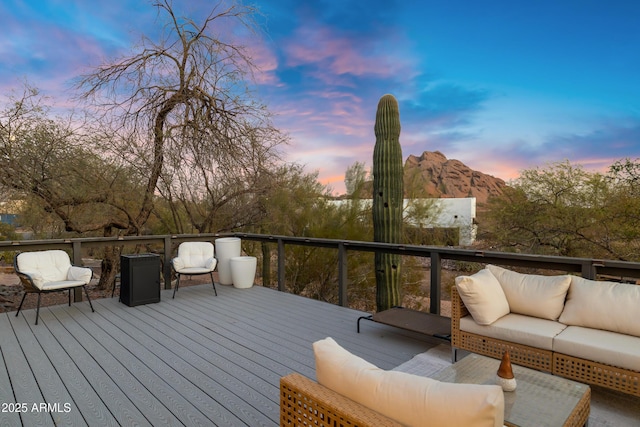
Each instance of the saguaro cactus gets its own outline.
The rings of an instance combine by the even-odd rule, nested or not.
[[[374,242],[401,243],[402,225],[403,191],[403,177],[402,150],[399,142],[400,128],[399,110],[397,100],[391,95],[387,94],[380,99],[378,104],[374,129],[376,138],[373,157],[373,210]],[[385,253],[375,253],[375,269],[377,294],[376,298],[377,310],[381,311],[400,304],[400,255]]]

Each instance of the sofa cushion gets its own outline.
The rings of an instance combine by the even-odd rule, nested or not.
[[[573,326],[569,326],[555,338],[553,346],[554,351],[575,357],[581,358],[636,371],[640,371],[640,338],[634,336],[596,329]]]
[[[408,426],[421,426],[428,420],[430,426],[502,426],[504,415],[504,398],[502,390],[499,386],[444,383],[428,378],[395,371],[385,371],[345,350],[330,337],[313,344],[316,362],[316,376],[320,384],[356,402]]]
[[[634,317],[640,305],[640,286],[621,283],[589,280],[572,275],[566,305],[558,321],[568,325],[599,329],[627,334],[640,337],[640,322]]]
[[[511,313],[499,319],[491,325],[478,325],[470,316],[466,316],[460,319],[460,330],[479,335],[516,343],[551,351],[553,347],[553,340],[567,326],[558,322],[534,317]]]
[[[460,296],[464,304],[477,323],[481,325],[489,325],[510,312],[509,305],[504,292],[500,284],[491,271],[486,268],[470,276],[459,276],[455,278],[455,283]]]
[[[537,317],[550,320],[557,320],[562,312],[567,293],[571,282],[571,276],[567,275],[555,276],[547,276],[519,273],[493,265],[487,265],[488,269],[493,273],[502,287],[509,305],[510,312]]]

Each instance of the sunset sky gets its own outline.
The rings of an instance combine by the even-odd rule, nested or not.
[[[507,180],[517,176],[519,170],[565,160],[601,171],[618,159],[640,157],[640,0],[494,0],[486,1],[398,0],[258,0],[252,3],[264,14],[259,19],[265,34],[251,41],[256,63],[262,68],[257,77],[256,95],[276,114],[275,124],[290,135],[292,143],[285,148],[286,159],[307,165],[308,171],[319,170],[321,182],[330,184],[336,193],[344,192],[343,176],[346,168],[357,160],[371,166],[374,141],[373,126],[378,98],[389,92],[399,100],[402,127],[401,140],[404,158],[427,151],[441,151],[447,158],[460,160],[472,168]],[[144,33],[151,36],[159,32],[156,9],[146,0],[3,0],[0,5],[0,97],[21,86],[24,79],[60,101],[68,96],[71,79],[101,64],[104,59],[128,54]],[[214,2],[207,0],[173,0],[175,9],[197,21],[205,17]]]

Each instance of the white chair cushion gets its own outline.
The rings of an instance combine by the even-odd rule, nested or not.
[[[66,281],[71,264],[68,254],[61,250],[49,250],[45,251],[29,252],[20,253],[17,257],[16,263],[19,271],[30,275],[36,287],[42,289],[45,283]]]
[[[562,312],[568,289],[571,282],[571,276],[567,275],[555,276],[547,276],[528,274],[523,274],[492,265],[487,265],[487,269],[491,271],[502,287],[509,305],[510,312],[551,320],[557,320]]]
[[[82,286],[86,284],[84,281],[74,280],[67,280],[63,281],[46,282],[39,288],[44,291],[60,289],[64,289]]]
[[[179,272],[185,268],[185,264],[184,259],[183,259],[176,257],[172,259],[172,264],[175,271]]]
[[[175,270],[177,271],[181,274],[186,275],[191,275],[189,274],[196,275],[201,274],[210,273],[213,269],[201,267],[190,267],[186,268],[182,268],[179,270]]]
[[[460,296],[464,304],[471,314],[476,322],[481,325],[489,325],[510,312],[509,305],[504,292],[500,284],[491,271],[486,268],[470,276],[459,276],[455,278],[455,283]]]
[[[320,384],[340,394],[377,412],[408,426],[423,426],[427,420],[430,427],[451,426],[486,426],[495,427],[503,425],[504,411],[504,396],[501,387],[494,385],[479,385],[444,383],[433,379],[395,371],[385,371],[347,351],[330,338],[313,343],[316,362],[316,376]]]
[[[575,357],[581,358],[636,371],[640,371],[640,338],[624,334],[576,326],[569,326],[555,338],[553,348],[555,352],[566,354]]]
[[[215,267],[214,248],[213,244],[209,242],[182,242],[178,248],[178,256],[173,261],[173,265],[175,270],[182,273],[181,269],[194,267],[203,268],[209,268],[211,272]]]
[[[640,337],[640,324],[636,315],[640,306],[640,286],[628,284],[603,281],[588,280],[577,276],[571,276],[571,282],[565,307],[559,319],[564,324],[612,331]]]
[[[214,258],[210,258],[206,260],[205,267],[207,270],[212,271],[214,270],[217,264],[217,260]]]
[[[79,281],[85,283],[83,284],[87,284],[91,281],[92,275],[92,271],[90,268],[84,267],[75,266],[71,266],[67,274],[67,280],[74,281]]]
[[[502,340],[547,350],[552,350],[554,338],[567,327],[559,322],[534,317],[511,313],[502,317],[490,325],[478,325],[470,316],[466,316],[460,319],[460,330],[467,332]]]

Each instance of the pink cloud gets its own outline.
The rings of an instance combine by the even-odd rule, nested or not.
[[[319,65],[323,70],[331,72],[332,76],[316,73],[316,77],[328,78],[342,75],[367,76],[382,78],[393,76],[399,73],[414,74],[414,65],[412,60],[397,55],[398,51],[391,51],[384,46],[385,41],[363,41],[353,37],[340,36],[336,30],[330,27],[306,23],[295,31],[289,42],[285,43],[284,50],[287,57],[286,64],[292,67],[307,65]]]
[[[246,49],[253,63],[258,69],[255,73],[254,77],[257,83],[263,85],[282,86],[283,84],[279,79],[276,74],[279,64],[276,55],[272,49],[265,43],[263,39],[255,38],[251,38],[249,42],[246,45]]]

